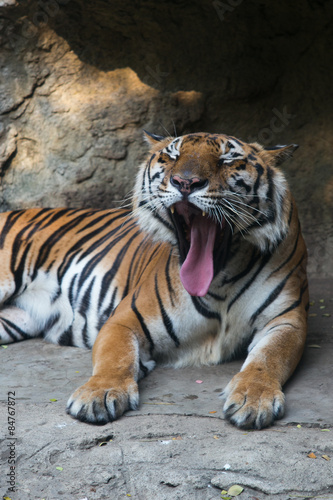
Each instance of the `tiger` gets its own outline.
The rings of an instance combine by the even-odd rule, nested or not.
[[[285,398],[282,388],[300,361],[305,343],[309,302],[306,269],[307,254],[294,199],[279,165],[293,154],[298,145],[267,147],[222,134],[194,133],[175,137],[144,133],[150,149],[147,158],[139,167],[134,186],[131,207],[115,209],[32,208],[0,214],[0,340],[4,344],[42,336],[52,343],[92,349],[93,370],[91,378],[70,396],[66,410],[70,416],[85,423],[104,425],[139,407],[138,381],[152,372],[156,363],[176,367],[223,364],[246,350],[243,365],[221,394],[224,418],[240,429],[263,429],[284,415]]]

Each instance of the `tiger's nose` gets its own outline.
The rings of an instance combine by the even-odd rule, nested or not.
[[[172,185],[178,189],[181,193],[187,196],[193,192],[204,187],[208,184],[208,180],[204,180],[197,177],[189,178],[183,178],[177,175],[171,177],[170,181]]]

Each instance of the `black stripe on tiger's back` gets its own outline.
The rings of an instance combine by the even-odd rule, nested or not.
[[[48,208],[47,207],[38,209],[35,215],[31,218],[30,217],[30,222],[33,223],[38,219],[39,219],[38,222],[40,222],[40,220],[43,220],[50,216],[50,214],[56,210],[57,209]],[[46,217],[42,217],[45,213],[46,215]]]
[[[21,238],[24,233],[24,241],[28,241],[32,238],[33,234],[39,230],[41,226],[54,212],[54,210],[50,209],[41,209],[31,218],[30,218],[21,230],[16,236],[13,246],[13,253],[17,253],[16,252],[14,247],[20,247],[22,242]]]
[[[94,240],[95,233],[92,236],[88,234],[87,241],[91,239],[93,243],[82,253],[78,261],[79,262],[85,258],[90,256],[93,253],[107,241],[112,239],[112,245],[116,244],[120,240],[127,235],[129,231],[133,229],[137,225],[135,221],[134,222],[129,219],[113,228],[98,240]],[[117,237],[115,239],[114,236],[118,233]]]
[[[13,245],[13,252],[15,255],[18,251],[19,247],[21,247],[22,243],[22,237],[24,234],[24,241],[28,241],[30,240],[32,235],[40,228],[40,226],[45,218],[49,217],[48,213],[44,218],[42,217],[37,223],[36,221],[37,215],[40,216],[40,213],[38,213],[24,225],[24,227],[16,234],[15,239]],[[27,231],[30,229],[28,233]]]
[[[25,235],[25,239],[30,239],[38,230],[46,228],[49,224],[48,218],[49,219],[51,220],[56,210],[52,209],[41,209],[31,220],[30,218],[29,224],[25,229],[29,228],[31,225],[32,227],[29,232]],[[63,213],[64,211],[65,210],[60,211]]]
[[[116,257],[110,270],[105,273],[102,281],[98,304],[100,308],[106,294],[109,289],[112,282],[121,265],[124,258],[134,239],[141,235],[141,231],[138,230],[127,240],[125,245],[121,249],[118,253]]]
[[[18,221],[21,216],[25,214],[25,210],[17,210],[9,213],[6,219],[6,221],[0,235],[0,249],[2,249],[7,235],[16,222]]]
[[[200,298],[195,296],[191,296],[192,301],[197,311],[198,312],[203,316],[210,319],[215,319],[219,321],[220,324],[221,322],[221,316],[218,312],[212,311],[208,309]]]
[[[96,233],[95,232],[89,233],[88,237],[97,234],[112,224],[114,224],[118,219],[129,218],[130,210],[118,211],[112,211],[114,212],[109,211],[99,216],[94,218],[88,223],[77,231],[77,235],[89,229],[94,227],[102,221],[106,219],[106,223],[96,229]],[[114,215],[113,218],[109,216]]]
[[[67,215],[72,212],[71,211],[70,209],[50,209],[50,213],[49,215],[51,216],[49,220],[47,221],[43,227],[43,229],[47,228],[48,227],[59,220],[66,215]],[[47,219],[47,217],[45,217],[45,222]]]
[[[108,239],[112,238],[114,234],[118,231],[118,226],[107,232],[103,237],[96,241],[95,240],[96,236],[101,233],[109,226],[111,222],[112,222],[119,217],[117,217],[111,221],[109,221],[78,240],[67,252],[65,257],[64,257],[62,265],[59,267],[58,274],[60,281],[70,266],[73,259],[81,252],[78,262],[87,256],[91,255],[97,248],[105,243]],[[82,249],[86,243],[87,243],[91,240],[93,243],[86,251],[82,252]],[[88,226],[91,227],[90,222],[83,230],[87,228]],[[81,230],[76,233],[78,234],[82,231]]]
[[[31,246],[31,241],[29,241],[29,235],[26,234],[27,230],[32,226],[32,229],[34,229],[34,225],[38,225],[30,220],[16,235],[12,245],[11,254],[11,259],[10,268],[12,273],[13,273],[15,285],[14,295],[19,292],[22,285],[23,280],[23,276],[27,254]],[[24,249],[23,254],[19,263],[17,262],[19,253],[22,248]],[[26,247],[24,248],[24,244]]]
[[[84,244],[88,242],[89,240],[93,240],[99,233],[104,231],[109,225],[119,218],[123,218],[124,214],[118,214],[109,221],[100,227],[96,229],[76,242],[67,252],[64,258],[62,263],[58,269],[57,273],[60,284],[62,280],[67,271],[70,267],[72,262],[75,258],[81,251]],[[111,238],[118,231],[119,227],[118,226],[111,231],[110,231],[102,238],[98,242],[94,242],[94,246],[97,248],[98,245],[102,245],[106,240]],[[80,255],[78,262],[85,256],[89,255],[92,251],[92,246],[87,251]],[[77,234],[86,229],[94,225],[93,222],[97,222],[95,218],[94,221],[92,221],[83,228],[78,231]],[[102,217],[98,218],[98,222],[104,218]],[[111,214],[107,214],[108,216]]]
[[[132,230],[131,226],[128,230],[123,232],[115,238],[110,241],[107,245],[90,259],[85,266],[81,273],[79,283],[80,288],[86,280],[91,274],[95,268],[111,250],[114,246],[126,236]],[[83,258],[81,254],[79,261]],[[88,256],[87,252],[84,253]]]
[[[39,251],[38,256],[35,263],[35,267],[33,272],[32,279],[35,278],[39,269],[46,261],[55,243],[56,243],[70,231],[86,217],[86,213],[79,213],[81,214],[67,222],[67,223],[62,225],[50,235],[47,239],[42,245]],[[58,211],[52,219],[59,218],[62,211]],[[69,212],[66,209],[65,212]],[[63,212],[61,215],[64,215]]]
[[[155,278],[155,291],[159,306],[161,315],[162,317],[163,323],[167,332],[170,337],[174,342],[177,348],[178,346],[179,348],[180,342],[174,330],[173,324],[172,321],[167,313],[165,309],[159,293],[157,275],[156,273]]]
[[[131,305],[132,310],[136,316],[140,324],[142,330],[149,344],[150,348],[149,347],[150,355],[152,356],[155,346],[155,345],[150,332],[141,314],[138,310],[136,305],[136,301],[141,289],[141,286],[137,291],[133,293]]]
[[[14,276],[15,288],[13,295],[17,294],[21,288],[23,281],[24,271],[26,266],[26,262],[30,248],[32,243],[30,242],[29,242],[24,250],[23,254],[18,265],[18,266],[15,267],[17,254],[13,250],[11,258],[11,270]]]
[[[107,219],[105,225],[101,226],[104,228],[114,223],[117,219],[126,217],[130,214],[130,210],[108,210],[110,211],[104,210],[101,214],[99,210],[92,214],[96,216],[89,222],[77,231],[77,235],[89,229],[94,227],[102,221]]]

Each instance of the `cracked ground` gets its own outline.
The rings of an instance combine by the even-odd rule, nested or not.
[[[45,499],[50,500],[64,499],[87,500],[136,498],[142,500],[187,499],[204,500],[221,498],[221,490],[227,490],[232,484],[240,484],[244,489],[240,498],[248,499],[333,498],[333,413],[331,365],[333,351],[332,336],[333,288],[330,280],[311,280],[311,300],[308,341],[300,366],[285,388],[287,407],[285,417],[269,429],[253,432],[238,430],[222,419],[222,403],[218,396],[222,389],[241,366],[241,360],[214,367],[191,368],[176,370],[159,367],[140,383],[141,402],[139,410],[130,412],[116,422],[97,427],[75,421],[64,412],[68,395],[89,376],[91,369],[91,353],[82,349],[50,345],[39,339],[8,346],[0,351],[2,364],[6,369],[6,376],[1,378],[1,427],[4,431],[1,443],[2,472],[0,492],[13,500]],[[15,438],[17,492],[11,493],[7,490],[6,477],[8,466],[7,391],[15,391],[16,409]],[[308,457],[312,452],[316,459]]]

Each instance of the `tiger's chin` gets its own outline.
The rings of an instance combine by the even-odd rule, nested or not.
[[[174,227],[178,245],[181,266],[180,273],[181,280],[184,287],[191,296],[204,296],[207,294],[213,279],[223,267],[230,246],[232,233],[229,225],[221,216],[221,221],[217,222],[195,205],[187,201],[182,201],[176,203],[169,208],[169,214]]]

